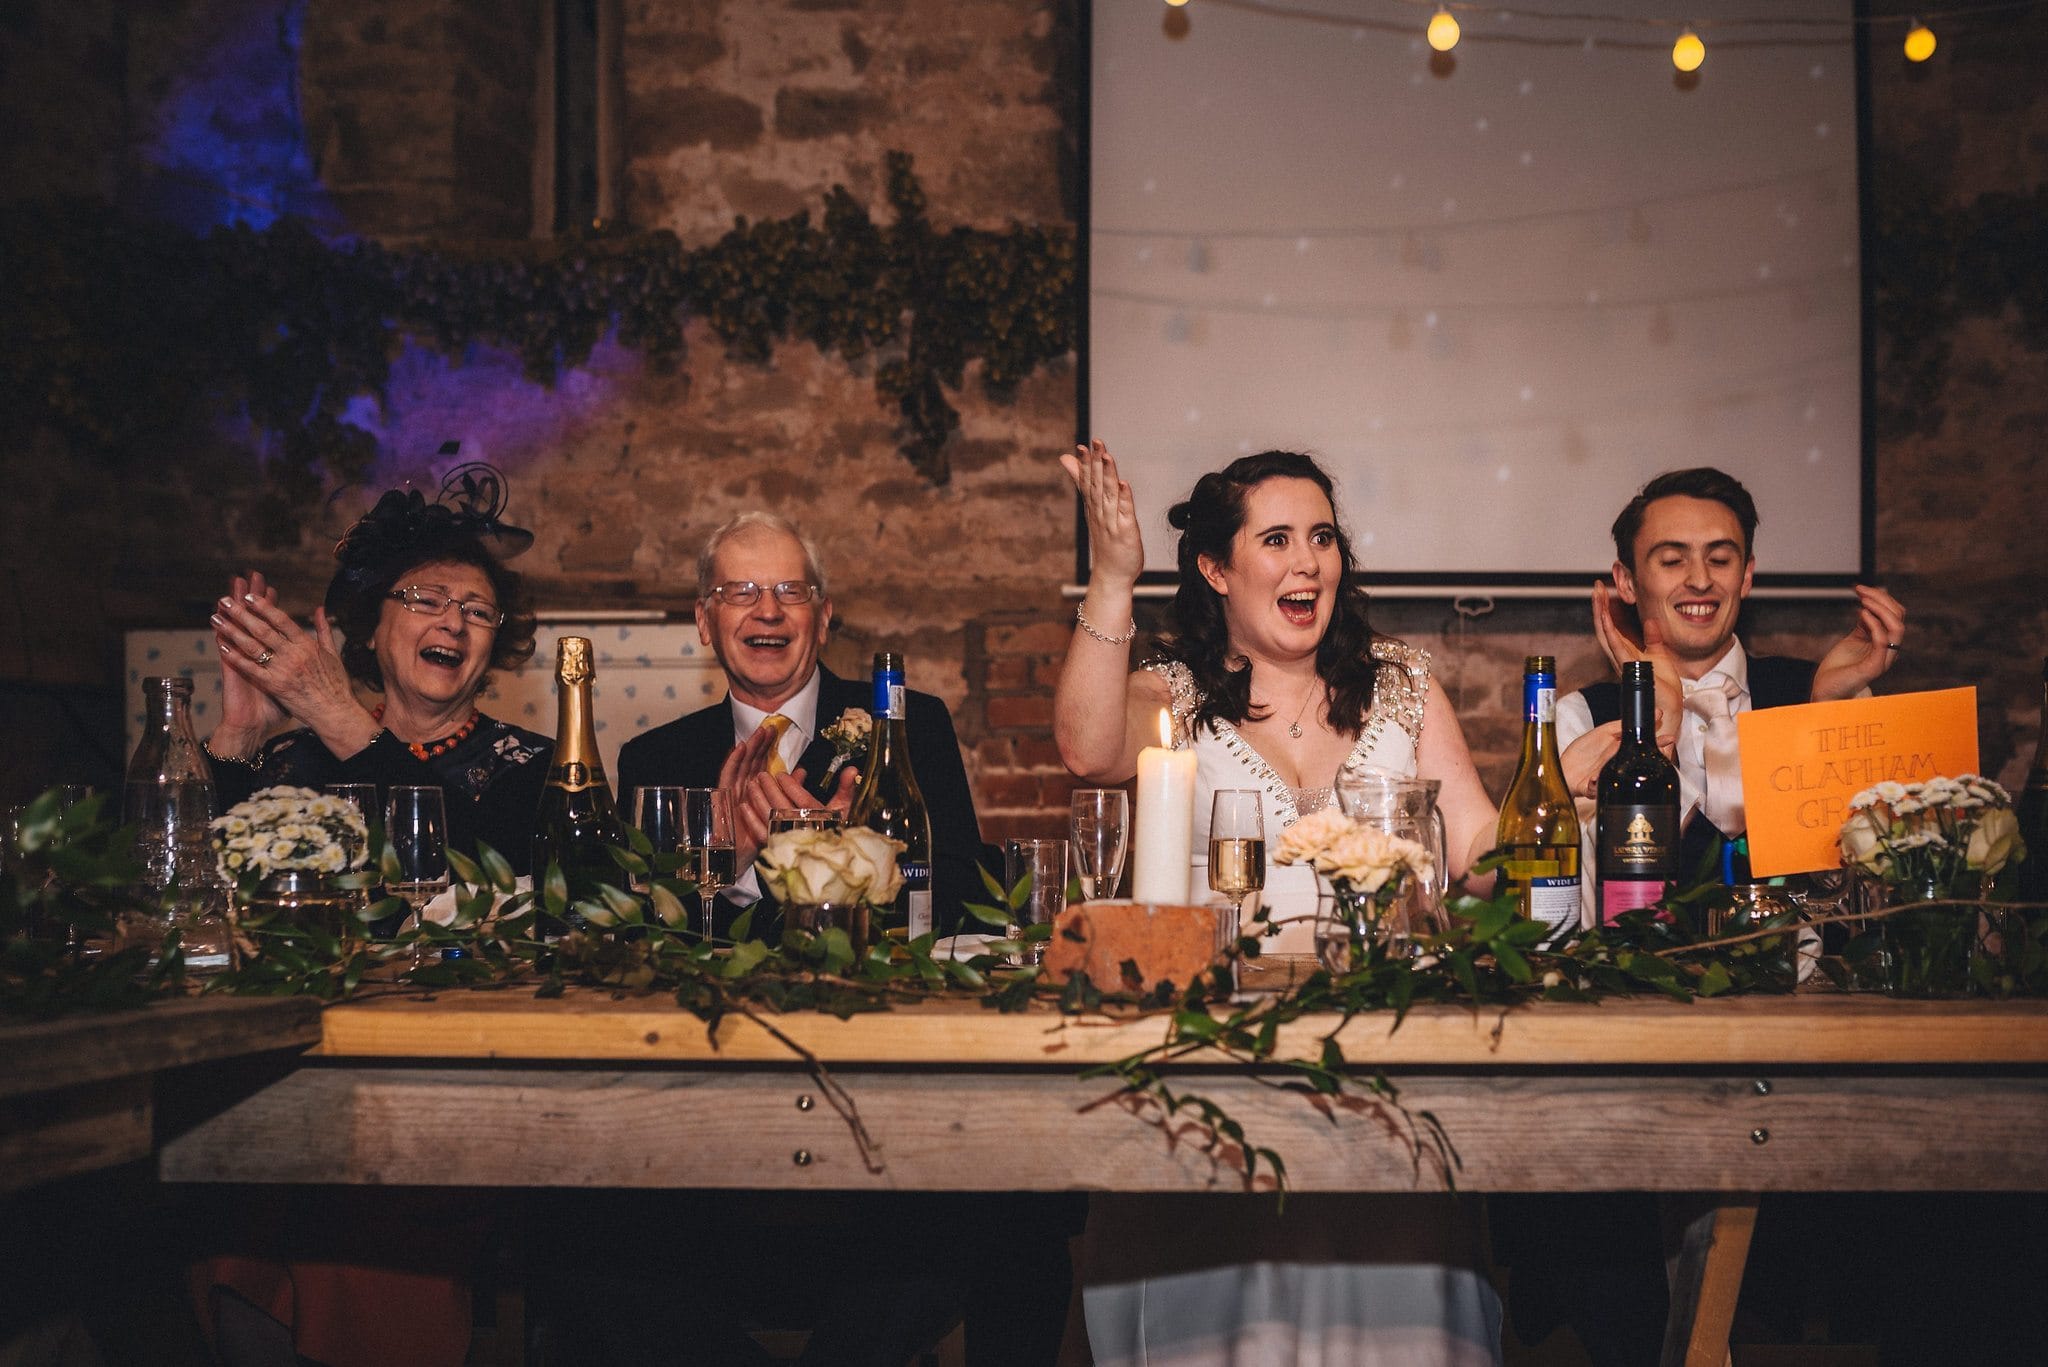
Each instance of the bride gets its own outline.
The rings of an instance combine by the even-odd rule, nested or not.
[[[1429,654],[1372,630],[1362,595],[1349,586],[1354,563],[1328,477],[1309,456],[1272,450],[1203,476],[1168,518],[1180,533],[1173,631],[1159,657],[1132,671],[1133,592],[1145,559],[1131,490],[1101,441],[1060,458],[1082,497],[1093,566],[1055,696],[1055,735],[1065,765],[1090,782],[1118,784],[1135,774],[1139,747],[1156,742],[1160,710],[1171,710],[1175,746],[1197,753],[1196,850],[1205,850],[1210,795],[1218,788],[1262,789],[1270,834],[1328,800],[1332,778],[1346,762],[1439,782],[1453,879],[1493,845],[1497,819],[1449,703],[1431,686]],[[1465,1366],[1500,1362],[1501,1304],[1481,1269],[1476,1204],[1437,1194],[1293,1197],[1280,1214],[1270,1196],[1096,1199],[1085,1310],[1096,1363],[1207,1364],[1291,1362]]]

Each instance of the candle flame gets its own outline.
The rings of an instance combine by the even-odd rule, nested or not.
[[[1167,749],[1173,749],[1173,738],[1170,711],[1162,708],[1159,713],[1159,727],[1160,747]]]

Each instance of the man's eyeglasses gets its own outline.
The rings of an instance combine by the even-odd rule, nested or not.
[[[445,594],[415,584],[394,589],[388,596],[403,603],[407,611],[428,616],[440,616],[453,604],[465,622],[483,629],[494,630],[504,622],[505,614],[495,606],[478,600],[456,600]]]
[[[783,581],[766,587],[753,581],[729,581],[712,587],[709,596],[728,605],[744,607],[752,606],[758,601],[764,589],[772,594],[776,602],[784,606],[799,606],[809,603],[822,595],[818,585],[805,581]]]

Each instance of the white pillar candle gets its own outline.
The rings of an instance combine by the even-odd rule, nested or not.
[[[1138,756],[1137,807],[1134,835],[1133,899],[1142,903],[1187,905],[1189,897],[1197,759],[1193,751],[1170,750],[1171,724],[1168,712],[1161,711],[1161,747],[1144,747]]]

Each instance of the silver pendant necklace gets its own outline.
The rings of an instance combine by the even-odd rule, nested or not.
[[[1313,680],[1310,690],[1305,693],[1301,704],[1297,711],[1297,716],[1288,728],[1288,734],[1291,738],[1298,739],[1302,737],[1303,733],[1301,722],[1310,698],[1320,689],[1322,682],[1318,676]]]

